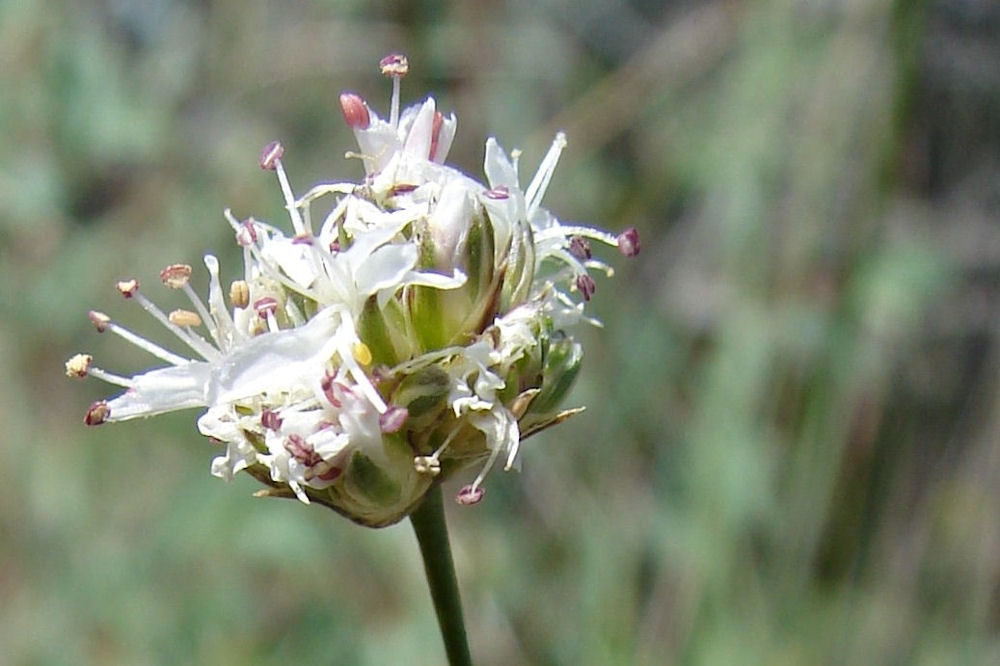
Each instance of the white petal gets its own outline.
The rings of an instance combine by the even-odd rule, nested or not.
[[[192,362],[181,366],[171,366],[150,371],[132,378],[133,385],[124,393],[108,402],[110,413],[109,420],[117,421],[150,416],[182,409],[208,405],[206,391],[211,374],[211,365],[207,362]]]
[[[428,98],[419,109],[414,118],[410,127],[403,146],[403,152],[408,156],[427,160],[429,156],[433,130],[433,124],[435,112],[435,102],[433,98]]]

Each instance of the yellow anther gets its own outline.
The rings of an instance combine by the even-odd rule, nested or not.
[[[135,279],[127,280],[116,282],[116,289],[126,298],[132,298],[139,289],[139,282]]]
[[[248,283],[242,280],[237,280],[231,283],[229,293],[231,302],[234,307],[240,309],[247,307],[250,297],[250,291]]]
[[[372,361],[372,355],[368,346],[362,342],[355,342],[352,348],[352,352],[355,360],[362,365],[369,365]]]
[[[168,314],[168,318],[170,322],[178,326],[186,327],[197,326],[201,325],[202,321],[198,314],[189,310],[177,309]]]
[[[70,358],[65,365],[66,375],[70,377],[86,377],[92,361],[92,355],[79,353]]]

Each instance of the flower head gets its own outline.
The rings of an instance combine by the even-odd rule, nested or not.
[[[581,366],[582,351],[566,330],[586,318],[583,307],[595,294],[594,270],[611,274],[611,268],[593,257],[589,240],[607,243],[634,257],[640,244],[634,229],[617,236],[585,226],[563,224],[540,205],[567,139],[559,133],[531,181],[522,190],[516,154],[509,156],[492,137],[486,142],[486,185],[443,163],[455,135],[456,118],[439,112],[433,97],[399,112],[400,82],[410,64],[398,53],[382,60],[381,71],[394,80],[389,119],[384,121],[355,93],[340,96],[344,118],[355,134],[366,176],[361,183],[320,183],[297,198],[284,169],[282,144],[270,141],[260,154],[260,167],[276,174],[289,217],[291,230],[224,211],[243,253],[243,274],[224,291],[216,257],[205,255],[209,291],[204,301],[190,286],[191,266],[170,264],[159,274],[164,287],[184,292],[192,307],[165,313],[151,301],[134,278],[117,283],[119,294],[146,310],[178,339],[181,354],[122,327],[104,312],[89,313],[97,331],[115,334],[159,359],[164,366],[127,377],[96,368],[90,355],[77,354],[65,364],[68,376],[93,376],[126,389],[118,397],[92,404],[84,420],[90,426],[187,408],[201,408],[199,432],[225,448],[211,464],[212,474],[228,480],[243,470],[269,487],[262,494],[324,504],[360,523],[373,526],[395,523],[416,507],[429,487],[471,465],[480,464],[480,473],[455,499],[465,505],[483,499],[483,479],[499,459],[506,470],[516,466],[521,440],[578,412],[557,408]],[[314,225],[312,212],[328,200],[324,216]]]

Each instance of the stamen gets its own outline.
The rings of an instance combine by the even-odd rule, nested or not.
[[[267,409],[265,409],[261,414],[261,426],[266,429],[276,431],[280,429],[283,421],[277,412]]]
[[[408,59],[404,54],[398,53],[394,53],[388,55],[381,59],[379,65],[381,73],[388,77],[404,77],[408,72],[409,65]]]
[[[89,318],[94,325],[98,332],[104,332],[112,321],[109,316],[100,312],[91,310],[88,314]]]
[[[627,229],[620,234],[617,239],[617,244],[619,249],[623,255],[630,258],[636,256],[640,250],[640,243],[638,231],[633,227]]]
[[[189,300],[195,308],[216,344],[221,348],[222,344],[214,317],[212,317],[202,301],[194,291],[189,284],[185,283],[182,288]]]
[[[160,273],[160,278],[164,285],[172,289],[180,289],[187,285],[192,273],[191,266],[184,264],[174,264],[166,267]]]
[[[202,324],[202,320],[197,313],[188,310],[178,309],[169,313],[168,320],[175,325],[183,327],[190,327],[199,326]]]
[[[79,353],[69,359],[65,364],[66,377],[86,377],[93,359],[91,355]]]
[[[345,93],[341,94],[339,99],[341,108],[345,121],[350,128],[357,130],[366,130],[370,125],[370,115],[367,105],[361,97],[353,93]]]
[[[437,476],[441,470],[440,463],[436,457],[430,456],[416,456],[414,459],[414,467],[416,472],[420,474],[428,474],[432,476]]]
[[[254,302],[253,307],[257,315],[262,319],[266,320],[270,331],[276,333],[279,329],[275,315],[278,305],[277,299],[271,297],[263,297]]]
[[[596,289],[596,284],[593,279],[587,274],[582,274],[576,277],[576,286],[580,291],[585,301],[589,301],[593,295]]]
[[[285,205],[290,217],[295,231],[298,236],[307,232],[288,179],[279,156],[273,160],[273,170],[276,171],[281,189],[285,200]]]
[[[102,424],[106,422],[110,415],[110,409],[105,401],[99,401],[92,404],[86,413],[84,421],[87,426],[94,426]]]
[[[460,490],[455,499],[458,504],[467,506],[479,503],[483,498],[486,490],[474,484],[463,486]]]
[[[352,354],[355,360],[362,365],[370,365],[372,361],[372,354],[369,347],[365,343],[358,341],[352,345]]]
[[[249,303],[250,292],[248,282],[241,280],[237,280],[231,283],[229,292],[230,300],[234,308],[241,309],[245,308]]]
[[[484,195],[488,198],[496,200],[505,200],[509,198],[509,187],[501,185],[495,188],[485,191]]]
[[[404,54],[389,54],[379,62],[380,70],[384,75],[392,78],[393,82],[393,89],[390,110],[390,118],[389,123],[394,129],[398,127],[400,99],[400,84],[402,77],[408,73],[408,59]]]
[[[100,312],[90,311],[90,318],[100,332],[108,330],[150,354],[173,365],[184,365],[191,362],[190,360],[175,354],[115,323],[106,315]]]
[[[275,298],[267,296],[268,297],[263,297],[254,302],[253,307],[255,312],[260,318],[265,319],[270,315],[272,315],[277,311],[278,302]]]
[[[321,382],[320,386],[325,396],[332,406],[339,408],[343,405],[341,402],[336,396],[333,390],[333,386],[335,382],[335,378],[334,375],[327,373]]]
[[[618,246],[620,237],[600,230],[580,225],[565,225],[559,224],[538,232],[534,235],[537,243],[556,238],[563,238],[573,235],[588,238],[599,241],[611,246]]]
[[[138,282],[128,298],[134,298],[145,311],[150,314],[193,350],[207,360],[219,358],[219,351],[214,348],[202,338],[188,329],[183,329],[172,321],[168,316],[138,290]]]
[[[286,440],[284,446],[285,450],[295,459],[306,467],[311,467],[324,461],[321,457],[310,444],[305,441],[301,436],[294,434],[290,434]]]
[[[407,408],[397,405],[389,405],[388,409],[379,416],[380,430],[384,433],[389,434],[397,432],[402,428],[409,416],[409,412]]]
[[[275,140],[265,145],[260,154],[259,161],[259,165],[262,169],[274,171],[282,156],[284,150],[282,144]]]
[[[139,287],[139,282],[135,279],[130,279],[128,280],[116,282],[116,289],[127,299],[133,298],[138,291]]]
[[[87,354],[76,354],[66,362],[66,374],[70,377],[81,377],[92,376],[109,383],[125,387],[132,387],[132,382],[130,379],[104,371],[91,365],[92,361],[92,357]]]
[[[582,261],[591,259],[592,254],[590,244],[586,239],[579,235],[575,235],[570,238],[569,251],[573,256]]]

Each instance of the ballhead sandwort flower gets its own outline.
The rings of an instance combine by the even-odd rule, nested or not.
[[[164,286],[184,292],[193,308],[163,313],[131,279],[117,284],[119,293],[148,311],[179,339],[184,352],[170,351],[120,326],[104,313],[89,313],[98,331],[115,333],[167,364],[127,378],[96,368],[88,354],[77,354],[65,364],[70,376],[90,375],[126,388],[120,396],[91,405],[84,420],[90,426],[194,407],[206,409],[197,421],[200,432],[225,449],[211,464],[212,475],[227,479],[244,470],[270,487],[261,493],[323,504],[364,525],[379,526],[395,523],[414,509],[430,487],[469,465],[480,464],[480,474],[455,497],[463,505],[481,500],[484,475],[501,459],[506,470],[516,464],[520,440],[581,410],[558,410],[581,364],[581,349],[566,330],[586,318],[584,308],[597,289],[590,270],[612,273],[608,266],[591,256],[590,240],[616,246],[629,257],[640,251],[634,228],[616,236],[584,226],[562,224],[540,205],[566,140],[560,132],[530,182],[522,189],[516,153],[508,155],[492,137],[485,144],[486,185],[443,163],[457,129],[455,116],[440,113],[432,97],[399,113],[400,80],[409,68],[405,56],[383,58],[381,71],[394,80],[389,120],[382,120],[359,96],[346,92],[339,98],[344,118],[355,134],[366,175],[362,183],[322,183],[296,198],[283,167],[283,146],[273,141],[261,153],[259,166],[276,174],[291,222],[291,235],[264,221],[225,214],[243,251],[243,275],[224,290],[216,257],[205,255],[209,292],[204,302],[189,285],[192,267],[175,263],[159,274]],[[331,201],[315,223],[312,215],[322,201]]]

